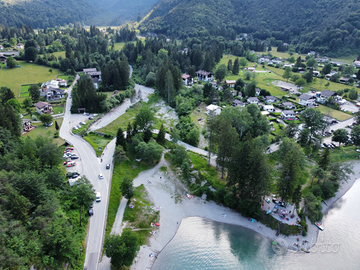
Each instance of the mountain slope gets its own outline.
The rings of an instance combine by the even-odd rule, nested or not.
[[[133,1],[125,0],[101,0],[97,1],[93,0],[85,0],[90,4],[102,9],[102,11],[97,13],[95,17],[88,20],[88,24],[99,25],[120,25],[128,21],[132,21],[139,20],[149,12],[155,5],[159,0],[131,0]]]
[[[147,31],[169,35],[174,34],[181,38],[188,36],[198,36],[221,32],[252,33],[254,37],[264,40],[271,37],[286,42],[293,42],[301,45],[303,49],[315,48],[321,51],[344,49],[354,50],[360,47],[360,2],[356,0],[270,0],[193,0],[162,0],[141,25],[140,29],[143,33]]]
[[[42,28],[49,27],[82,21],[84,21],[94,15],[95,7],[82,0],[34,0],[30,1],[20,0],[15,1],[5,0],[0,1],[0,24],[2,24],[10,27],[15,26],[19,27],[23,24],[32,26],[34,28]]]

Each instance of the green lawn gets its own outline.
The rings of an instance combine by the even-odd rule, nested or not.
[[[33,139],[39,136],[45,137],[49,137],[53,138],[56,130],[55,127],[55,121],[57,121],[59,125],[59,127],[61,126],[63,119],[64,118],[56,118],[58,119],[54,119],[54,124],[50,127],[46,127],[41,123],[32,123],[33,126],[38,126],[35,129],[23,136],[27,137],[27,136]],[[59,137],[60,138],[54,138],[53,140],[55,144],[59,146],[65,143],[65,140]]]
[[[99,157],[108,143],[113,139],[109,138],[106,138],[100,135],[96,134],[92,134],[88,133],[83,138],[93,147],[95,151],[97,156]],[[102,150],[99,150],[100,149]]]
[[[55,52],[51,54],[55,55],[58,59],[60,55],[62,58],[65,58],[65,51],[60,51],[62,52]]]
[[[53,108],[54,114],[59,114],[63,113],[63,106],[54,106]]]
[[[29,63],[22,61],[18,61],[18,64],[21,65],[21,68],[7,69],[0,69],[0,87],[5,86],[10,88],[14,93],[17,99],[19,96],[21,85],[30,84],[36,84],[40,82],[42,83],[56,78],[58,74],[59,75],[63,73],[55,68],[51,74],[49,71],[49,67],[42,66],[31,63]],[[20,102],[23,100],[20,98]]]
[[[122,49],[125,45],[125,42],[118,42],[120,43],[115,43],[114,45],[114,49],[117,51]],[[111,46],[109,46],[109,49],[111,49]]]
[[[120,164],[115,164],[114,166],[113,175],[111,183],[110,199],[109,200],[108,213],[106,227],[106,236],[111,232],[111,229],[115,220],[116,214],[122,197],[121,194],[120,186],[124,178],[133,179],[142,171],[150,169],[151,167],[145,163],[141,162],[137,162],[134,160],[128,160],[123,162]]]
[[[337,119],[337,120],[342,121],[346,120],[354,116],[351,115],[346,113],[345,113],[341,111],[330,108],[323,105],[320,105],[316,108],[318,109],[324,114]]]

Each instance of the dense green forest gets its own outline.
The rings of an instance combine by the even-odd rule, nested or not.
[[[99,1],[89,0],[63,0],[59,1],[51,0],[43,1],[39,0],[29,1],[20,0],[22,1],[0,0],[0,23],[11,27],[25,25],[29,25],[35,28],[42,28],[59,26],[76,22],[80,22],[89,25],[110,25],[117,26],[123,24],[128,21],[138,21],[149,12],[158,0],[141,0],[135,1],[117,0],[103,0]]]
[[[19,113],[9,104],[14,97],[14,93],[4,86],[0,90],[0,224],[0,269],[30,269],[31,265],[36,268],[57,269],[63,268],[65,262],[71,268],[78,269],[82,268],[84,257],[84,242],[86,230],[87,217],[84,213],[95,198],[95,194],[89,181],[84,177],[77,181],[76,185],[70,187],[65,176],[65,170],[62,166],[62,149],[52,142],[51,138],[38,137],[34,140],[27,137],[21,137],[21,121]]]
[[[14,26],[29,25],[35,28],[40,28],[53,27],[76,22],[83,22],[94,15],[96,11],[96,8],[83,0],[75,1],[77,0],[65,0],[57,1],[53,0],[41,1],[37,0],[33,1],[16,1],[14,2],[6,0],[4,1],[0,1],[0,24],[12,27]]]
[[[170,36],[174,35],[179,38],[192,37],[198,37],[210,35],[223,36],[234,40],[239,33],[250,33],[256,39],[264,40],[272,38],[296,45],[296,51],[303,53],[313,50],[323,53],[331,53],[340,55],[352,52],[360,48],[360,3],[354,0],[346,1],[322,0],[316,1],[312,0],[296,1],[271,0],[266,2],[259,0],[222,0],[218,1],[190,0],[162,0],[142,24],[140,28],[142,32],[151,32],[160,33]]]

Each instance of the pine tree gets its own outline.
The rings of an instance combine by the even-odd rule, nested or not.
[[[158,142],[156,143],[163,144],[161,145],[165,144],[165,129],[163,124],[162,124],[159,131],[156,141]]]
[[[227,68],[229,72],[232,71],[233,67],[232,61],[230,58],[228,62]]]
[[[126,138],[127,142],[130,142],[132,137],[132,127],[130,122],[128,122],[127,132],[126,135],[127,133]]]
[[[239,60],[237,57],[234,62],[232,72],[234,75],[238,75],[239,71]]]
[[[120,126],[117,132],[116,139],[116,146],[120,145],[120,147],[121,145],[126,152],[126,141],[124,136],[123,131],[121,128]]]
[[[55,123],[55,129],[58,130],[59,130],[59,126],[56,120]]]

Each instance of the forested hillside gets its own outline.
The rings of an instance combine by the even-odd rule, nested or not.
[[[256,38],[263,40],[273,37],[277,40],[297,45],[297,51],[304,52],[315,50],[319,52],[336,52],[341,55],[360,48],[360,2],[353,0],[310,0],[296,1],[272,0],[266,1],[256,0],[162,0],[142,24],[140,30],[144,32],[152,32],[165,34],[169,36],[174,35],[180,38],[191,36],[219,35],[234,39],[235,34],[250,33]]]
[[[131,1],[125,0],[101,0],[97,1],[93,0],[85,0],[89,3],[99,8],[101,8],[102,12],[96,12],[96,16],[87,21],[93,25],[110,25],[115,26],[123,24],[129,21],[138,21],[148,13],[154,6],[159,0],[135,0]]]
[[[22,25],[29,25],[35,28],[41,28],[52,27],[77,22],[81,22],[86,21],[89,17],[93,17],[96,11],[95,7],[83,0],[63,0],[59,1],[53,0],[40,1],[42,0],[25,1],[17,0],[19,1],[0,0],[0,24],[2,24],[11,27],[15,26],[18,27]]]

